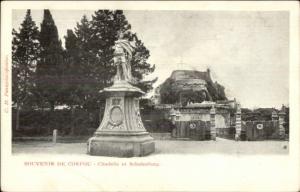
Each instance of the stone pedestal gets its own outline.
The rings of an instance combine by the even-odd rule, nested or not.
[[[139,98],[143,93],[141,90],[124,81],[116,81],[113,86],[106,88],[102,91],[106,96],[106,104],[103,119],[99,127],[94,134],[95,135],[88,140],[88,152],[90,155],[123,157],[144,156],[149,154],[155,151],[155,146],[153,138],[149,134],[144,127],[141,119],[139,107]]]

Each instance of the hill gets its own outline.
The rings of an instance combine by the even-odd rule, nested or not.
[[[177,70],[173,71],[171,75],[165,82],[160,85],[160,89],[161,103],[165,104],[169,104],[180,103],[184,104],[189,101],[195,102],[227,100],[225,93],[225,89],[222,85],[217,82],[213,82],[211,78],[209,69],[203,72],[199,71],[191,70]]]

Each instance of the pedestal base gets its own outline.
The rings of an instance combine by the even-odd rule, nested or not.
[[[147,133],[143,134],[135,135],[97,135],[89,139],[88,144],[88,152],[90,155],[101,156],[128,157],[134,157],[145,156],[155,151],[155,144],[153,138]]]
[[[125,81],[116,81],[112,86],[104,89],[103,91],[106,95],[106,103],[104,115],[100,125],[93,137],[88,140],[88,152],[90,155],[123,157],[145,156],[155,151],[155,145],[153,139],[146,130],[141,119],[139,107],[139,97],[144,93],[138,88],[133,86]]]

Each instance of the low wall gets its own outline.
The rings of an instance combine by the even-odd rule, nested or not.
[[[172,133],[172,137],[177,138],[188,138],[192,140],[208,140],[211,138],[210,135],[210,122],[208,121],[201,121],[197,120],[199,121],[177,121],[175,125],[175,129],[173,129]]]
[[[276,140],[280,139],[284,139],[284,137],[279,135],[279,124],[278,120],[273,120],[275,121],[242,121],[241,140],[253,141],[264,140],[271,140],[275,139]],[[219,137],[229,139],[235,139],[235,135],[236,131],[234,126],[227,128],[217,128],[216,130],[218,138]]]
[[[245,139],[251,141],[261,140],[276,139],[281,139],[281,137],[279,134],[279,121],[275,120],[276,121],[243,121],[242,124],[242,131],[246,132],[245,133]]]

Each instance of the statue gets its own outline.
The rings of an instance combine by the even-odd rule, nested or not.
[[[114,51],[114,63],[117,67],[117,71],[115,76],[113,85],[100,91],[106,96],[106,101],[105,110],[102,121],[92,137],[88,141],[87,150],[90,155],[109,156],[123,157],[144,156],[154,152],[155,150],[155,144],[153,139],[147,131],[144,126],[141,118],[139,104],[139,97],[145,93],[137,87],[133,85],[134,81],[135,81],[131,73],[131,61],[134,48],[129,41],[121,38],[115,42]]]
[[[132,45],[131,45],[129,41],[122,39],[115,42],[114,51],[114,63],[116,64],[117,68],[117,72],[114,78],[114,81],[125,81],[133,84],[134,80],[131,73],[131,65],[130,63],[132,59],[132,54],[135,47]]]

